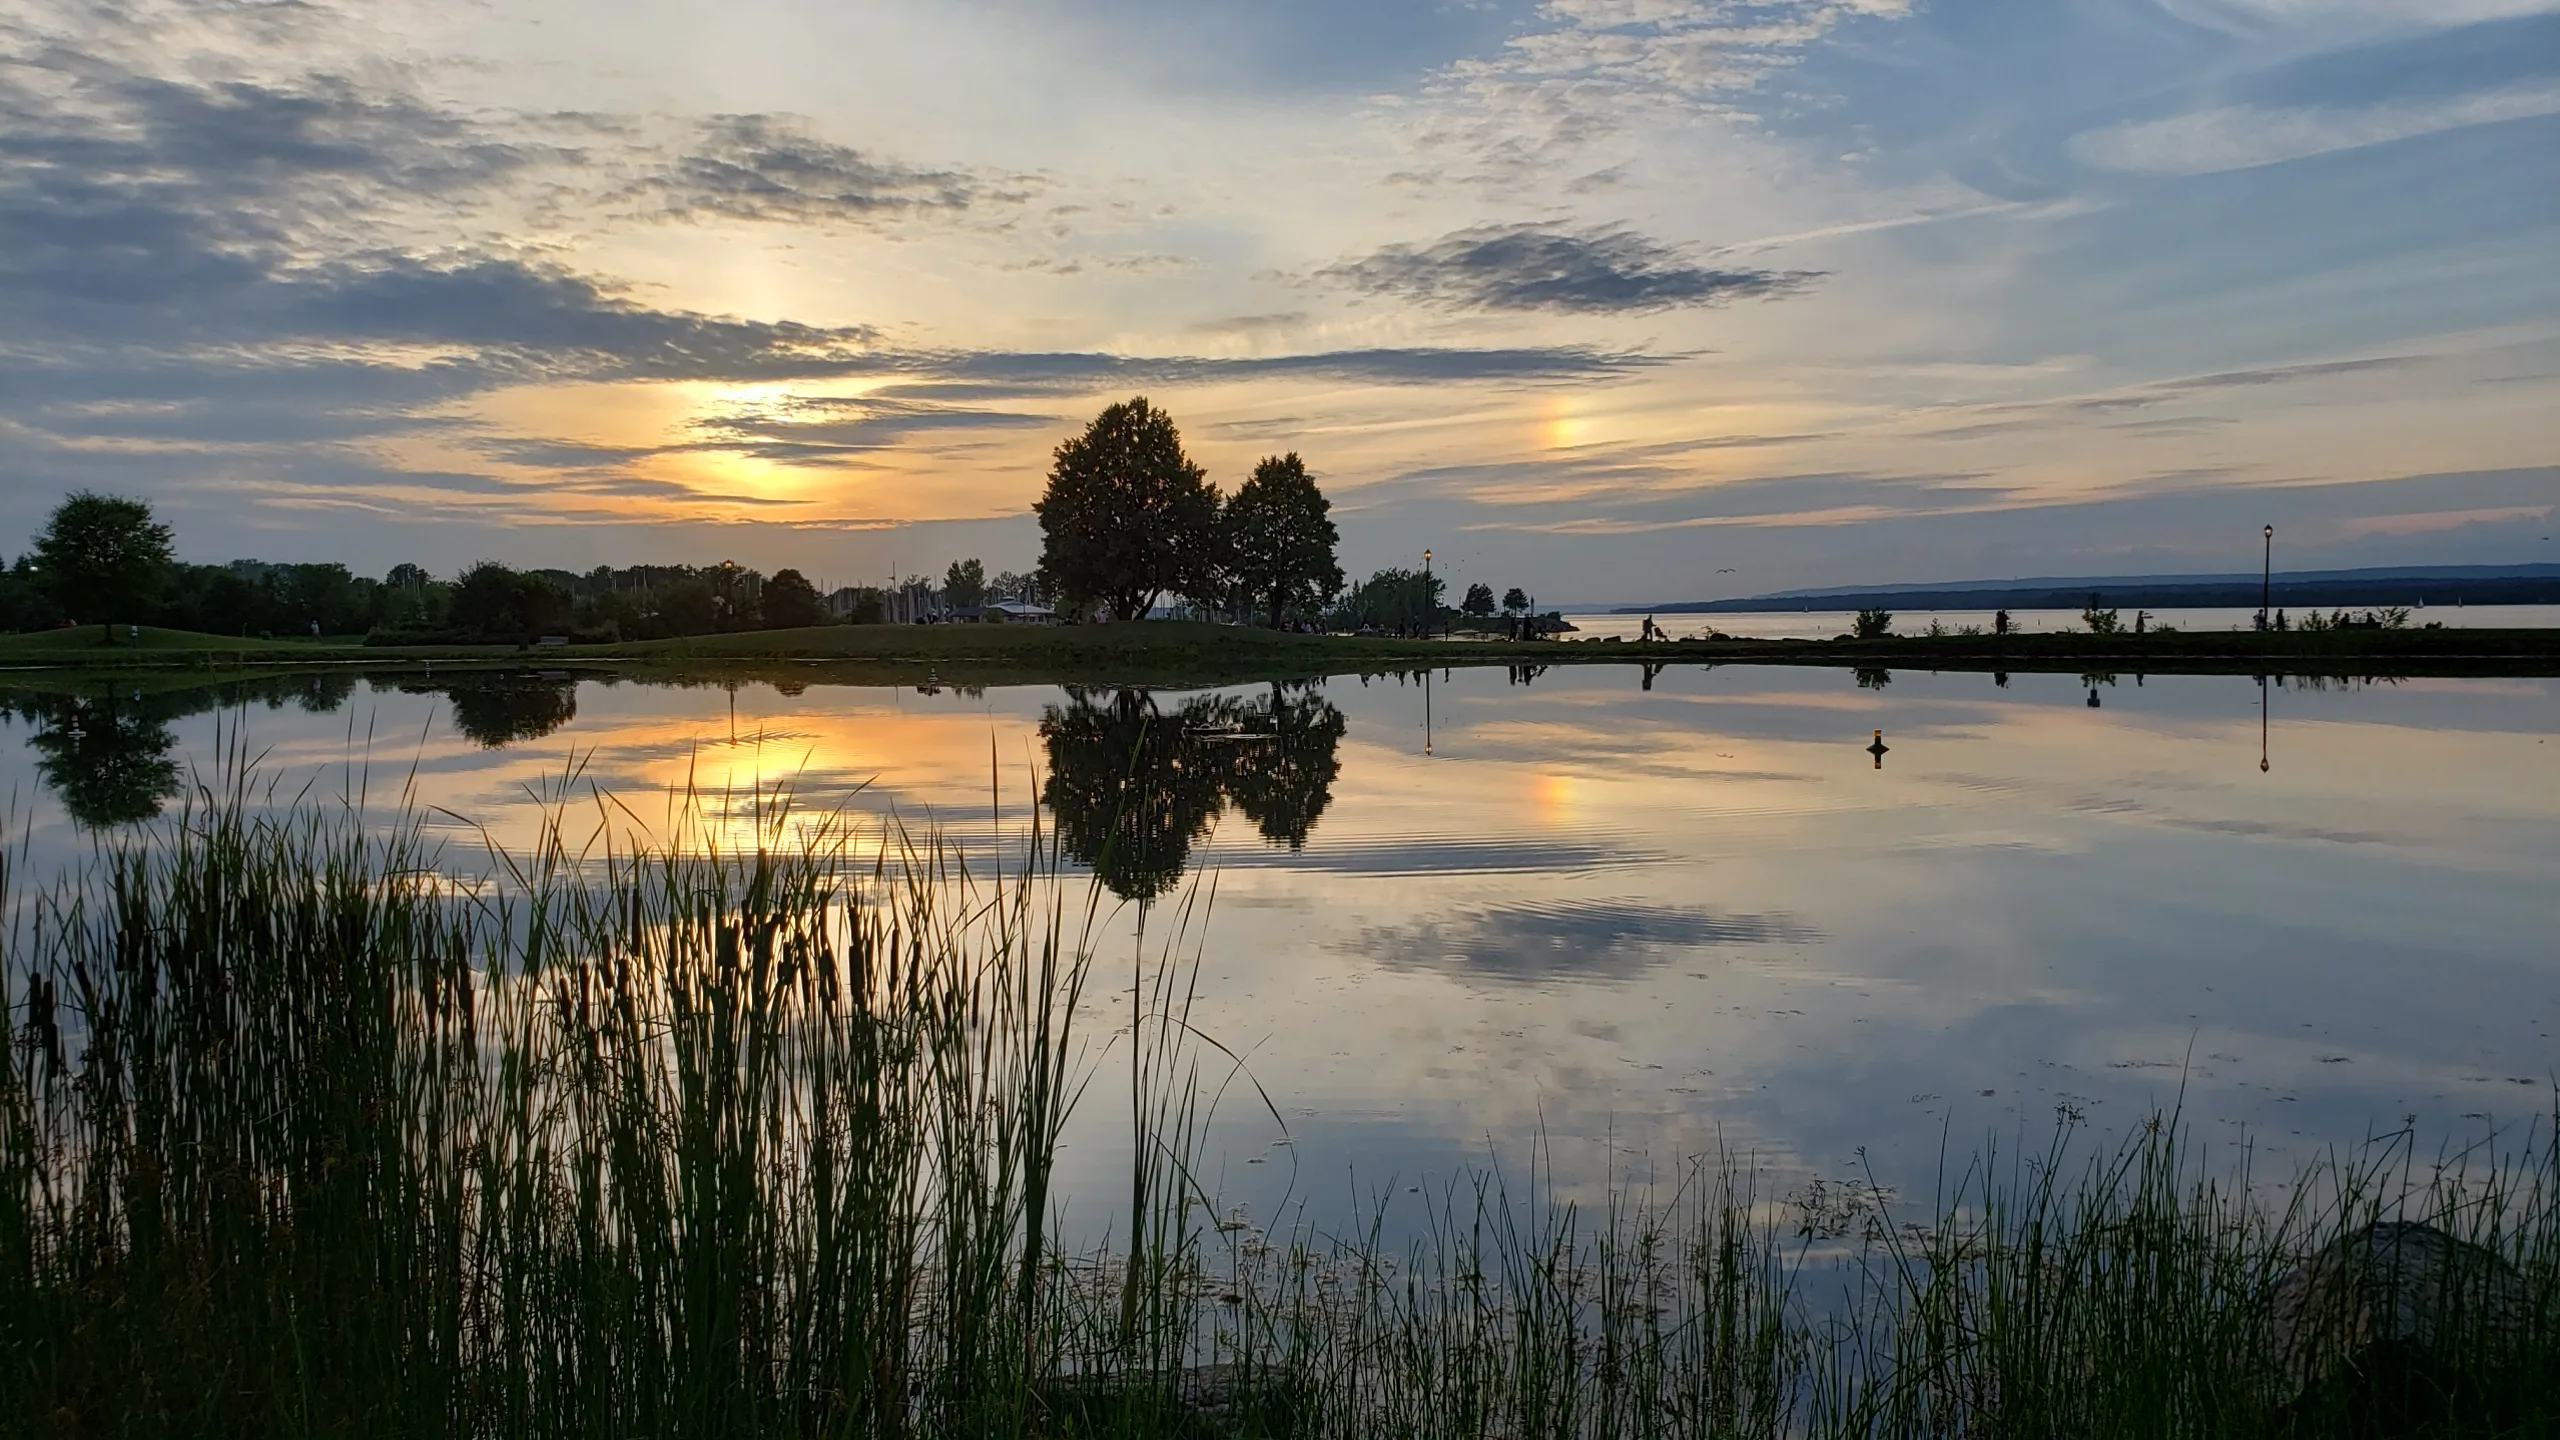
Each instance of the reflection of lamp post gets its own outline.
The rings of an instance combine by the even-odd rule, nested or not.
[[[1425,695],[1426,717],[1426,741],[1425,754],[1428,759],[1433,753],[1432,696],[1432,673],[1427,667],[1422,674]]]
[[[2269,770],[2268,737],[2269,696],[2268,685],[2268,677],[2262,675],[2258,677],[2261,693],[2261,758],[2260,767],[2263,774]]]
[[[2268,629],[2271,612],[2271,554],[2273,527],[2269,524],[2264,527],[2264,552],[2262,558],[2262,606],[2257,618],[2257,628],[2262,631]]]

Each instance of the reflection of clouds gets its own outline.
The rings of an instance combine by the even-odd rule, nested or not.
[[[1472,975],[1516,981],[1628,974],[1649,967],[1677,951],[1720,946],[1819,943],[1822,932],[1789,914],[1729,914],[1705,908],[1658,904],[1637,900],[1565,900],[1467,909],[1398,926],[1374,927],[1361,932],[1348,948],[1392,966],[1449,969]]]

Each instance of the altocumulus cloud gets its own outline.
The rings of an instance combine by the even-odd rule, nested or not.
[[[809,135],[784,118],[763,115],[723,115],[703,123],[699,144],[653,182],[672,212],[762,221],[866,221],[907,212],[963,210],[987,195],[990,182],[955,170],[919,168],[873,156]]]
[[[1317,275],[1358,291],[1395,296],[1442,308],[1605,314],[1647,312],[1783,294],[1816,279],[1815,273],[1715,267],[1696,263],[1680,251],[1621,226],[1572,231],[1549,223],[1480,226],[1457,231],[1424,245],[1390,245],[1360,259],[1327,267]]]

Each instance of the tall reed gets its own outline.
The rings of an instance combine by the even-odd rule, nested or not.
[[[1198,1178],[1212,1110],[1238,1070],[1189,1016],[1207,898],[1143,912],[1126,985],[1094,953],[1100,892],[1059,870],[1035,820],[1006,869],[975,874],[935,838],[797,810],[781,791],[683,804],[657,841],[601,796],[592,823],[556,805],[533,842],[465,868],[410,811],[375,818],[354,799],[272,807],[236,778],[103,849],[85,872],[9,895],[0,979],[0,1430],[36,1435],[798,1436],[1267,1435],[1440,1437],[2312,1435],[2389,1422],[2492,1435],[2560,1425],[2560,1171],[2546,1130],[2510,1154],[2421,1166],[2406,1139],[2342,1156],[2271,1189],[2194,1151],[2172,1116],[2082,1160],[2072,1126],[2025,1160],[1983,1159],[1909,1218],[1867,1192],[1845,1209],[1724,1156],[1694,1161],[1657,1190],[1614,1188],[1591,1211],[1560,1200],[1539,1156],[1517,1195],[1493,1168],[1426,1198],[1416,1239],[1391,1244],[1382,1211],[1348,1227],[1260,1229],[1226,1218]],[[2498,1304],[2456,1305],[2415,1399],[2352,1367],[2310,1376],[2271,1342],[2271,1296],[2285,1271],[2340,1235],[2398,1217],[2430,1220],[2498,1262]],[[1060,1141],[1107,1044],[1124,1048],[1129,1186],[1074,1200],[1116,1217],[1098,1250],[1061,1240]],[[1127,1006],[1120,1038],[1086,1040],[1076,1017]]]

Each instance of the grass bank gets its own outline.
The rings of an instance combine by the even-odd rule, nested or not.
[[[606,645],[390,647],[347,641],[252,641],[151,629],[104,640],[96,627],[0,637],[0,676],[26,681],[44,675],[222,674],[285,669],[357,669],[386,672],[521,668],[529,664],[570,671],[791,676],[842,683],[912,684],[931,678],[953,683],[1230,684],[1418,667],[1614,663],[1737,663],[1998,671],[2375,675],[2560,675],[2560,631],[2471,629],[2319,632],[1893,637],[1871,640],[1705,640],[1666,642],[1435,640],[1306,635],[1184,621],[1110,626],[829,626]]]
[[[24,1435],[525,1436],[2262,1436],[2360,1433],[2527,1434],[2560,1421],[2560,1174],[2548,1145],[2439,1170],[2386,1147],[2265,1189],[2190,1149],[2173,1119],[2082,1159],[2069,1132],[2025,1160],[1985,1159],[1913,1215],[1819,1193],[1784,1199],[1746,1164],[1706,1156],[1663,1187],[1581,1209],[1480,1176],[1441,1195],[1427,1236],[1390,1247],[1374,1228],[1261,1232],[1228,1221],[1191,1179],[1208,1095],[1227,1068],[1187,1024],[1188,972],[1177,955],[1111,959],[1128,1024],[1117,1037],[1081,1033],[1095,895],[1030,835],[1008,874],[968,876],[928,838],[854,829],[768,793],[691,809],[661,844],[589,839],[564,807],[530,852],[488,856],[494,880],[465,885],[412,821],[369,821],[353,802],[266,814],[239,782],[120,840],[58,887],[8,896],[0,1036],[0,1429]],[[2374,1349],[2376,1302],[2351,1288],[2326,1324],[2286,1309],[2284,1275],[2336,1239],[2405,1217],[2453,1236],[2423,1346]],[[1133,1168],[1111,1197],[1056,1192],[1061,1129],[1084,1098],[1128,1116]],[[1104,1207],[1115,1243],[1100,1252],[1067,1246],[1060,1216]],[[1127,1059],[1125,1094],[1083,1095],[1104,1046]]]

